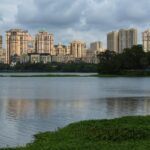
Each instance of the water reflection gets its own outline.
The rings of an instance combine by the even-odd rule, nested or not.
[[[14,99],[0,100],[0,118],[1,122],[0,127],[0,146],[4,146],[8,145],[13,146],[26,144],[26,143],[31,141],[33,135],[38,132],[41,131],[54,130],[58,127],[63,127],[69,123],[81,120],[93,119],[114,118],[122,116],[133,115],[150,115],[150,97],[142,97],[140,98],[105,98],[89,100],[86,101],[82,99],[81,100],[63,101],[58,101],[45,99],[37,99],[33,100],[23,99]]]
[[[150,78],[93,78],[89,77],[85,78],[75,78],[69,77],[71,78],[0,78],[0,146],[1,147],[8,146],[6,145],[12,146],[23,145],[29,142],[31,142],[33,135],[40,131],[42,132],[50,130],[54,130],[59,127],[63,127],[68,124],[74,122],[82,120],[95,119],[114,118],[122,116],[133,115],[150,115]]]
[[[38,116],[43,117],[47,117],[50,112],[53,108],[53,104],[51,100],[25,100],[22,99],[18,100],[10,99],[5,101],[5,106],[3,105],[1,105],[2,108],[6,107],[6,111],[7,115],[12,117],[13,118],[22,118],[30,116],[31,118],[31,116],[35,117],[35,115]]]

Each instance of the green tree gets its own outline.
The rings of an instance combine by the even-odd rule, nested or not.
[[[98,69],[98,72],[102,74],[114,74],[120,72],[122,64],[122,63],[120,58],[122,57],[118,54],[117,54],[113,51],[106,50],[106,51],[99,54],[99,59],[100,61]]]
[[[143,50],[143,47],[140,45],[136,45],[138,46],[133,46],[130,50],[129,48],[125,49],[124,50],[122,54],[123,62],[123,68],[126,69],[142,69],[143,67],[143,63],[142,58],[144,61],[145,53]]]

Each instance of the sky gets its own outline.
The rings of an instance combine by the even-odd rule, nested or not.
[[[113,30],[117,30],[123,28],[129,28],[136,27],[139,31],[139,37],[138,41],[141,43],[141,33],[145,30],[150,27],[150,0],[0,0],[0,32],[3,36],[6,31],[12,28],[21,28],[27,30],[34,36],[37,32],[41,30],[45,30],[55,35],[55,44],[59,43],[68,44],[73,40],[80,40],[84,41],[88,43],[96,41],[102,41],[106,47],[106,34]]]

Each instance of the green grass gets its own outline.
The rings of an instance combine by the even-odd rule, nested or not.
[[[101,77],[150,77],[150,71],[136,70],[131,70],[127,71],[123,71],[115,74],[100,74],[94,76]]]
[[[5,150],[149,150],[150,148],[150,116],[143,117],[137,116],[139,117],[124,117],[119,119],[107,120],[102,120],[84,121],[76,123],[71,124],[64,128],[58,130],[54,132],[50,132],[42,133],[35,135],[35,141],[32,143],[27,145],[26,147],[10,149],[2,149]]]

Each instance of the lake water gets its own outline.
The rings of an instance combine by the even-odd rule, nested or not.
[[[24,145],[29,142],[33,141],[33,135],[39,132],[49,131],[55,130],[59,127],[64,127],[70,123],[82,120],[94,119],[113,118],[130,115],[150,115],[150,78],[108,78],[86,77],[62,77],[50,78],[46,77],[30,78],[18,78],[2,77],[0,80],[0,147]]]

